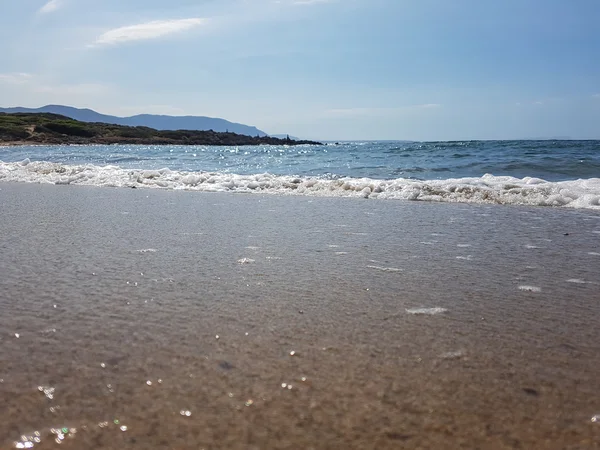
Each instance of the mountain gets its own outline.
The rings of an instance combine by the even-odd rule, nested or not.
[[[0,112],[9,113],[49,113],[62,115],[78,121],[92,123],[104,123],[128,126],[143,126],[159,130],[212,130],[218,132],[229,132],[244,135],[265,137],[266,133],[252,126],[230,122],[224,119],[199,116],[173,116],[144,114],[127,117],[120,117],[101,114],[89,109],[82,109],[59,105],[48,105],[40,108],[25,108],[21,107],[7,108],[0,108]]]

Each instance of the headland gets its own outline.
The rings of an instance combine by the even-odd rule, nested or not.
[[[250,136],[228,132],[218,132],[211,130],[157,130],[152,128],[140,126],[127,126],[104,123],[91,123],[78,121],[61,115],[46,113],[18,113],[12,114],[0,113],[0,145],[61,145],[120,144],[157,145],[203,145],[226,146],[263,145],[323,145],[319,142],[306,140],[281,139],[268,136]]]

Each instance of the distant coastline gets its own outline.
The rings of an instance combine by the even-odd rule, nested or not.
[[[227,132],[218,132],[211,130],[159,130],[142,126],[127,126],[104,123],[91,123],[78,121],[58,114],[42,113],[0,113],[0,145],[14,146],[33,145],[79,145],[100,144],[104,145],[119,144],[156,145],[201,145],[224,146],[269,145],[324,145],[319,142],[307,140],[295,140],[288,138],[283,139],[267,136],[250,136]]]
[[[45,113],[56,114],[87,123],[103,123],[135,127],[140,126],[152,128],[158,130],[213,130],[217,132],[232,132],[238,134],[252,136],[265,136],[270,135],[254,126],[233,122],[220,118],[204,116],[176,116],[145,114],[126,117],[122,117],[104,114],[87,108],[83,109],[62,105],[48,105],[37,108],[15,107],[4,108],[0,107],[0,113],[14,114],[19,113],[27,113],[36,114]],[[287,137],[287,135],[273,137]]]

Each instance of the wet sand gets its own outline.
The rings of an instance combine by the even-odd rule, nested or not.
[[[0,183],[0,448],[53,449],[324,449],[337,448],[600,449],[600,394],[600,214],[594,211],[348,199],[219,194]]]

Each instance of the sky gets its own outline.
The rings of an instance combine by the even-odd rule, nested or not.
[[[142,113],[211,116],[255,126],[268,133],[285,133],[309,139],[348,140],[398,139],[417,140],[508,139],[565,137],[600,140],[600,0],[102,0],[0,0],[0,106],[39,107],[50,103],[93,109],[101,113],[126,116]]]

